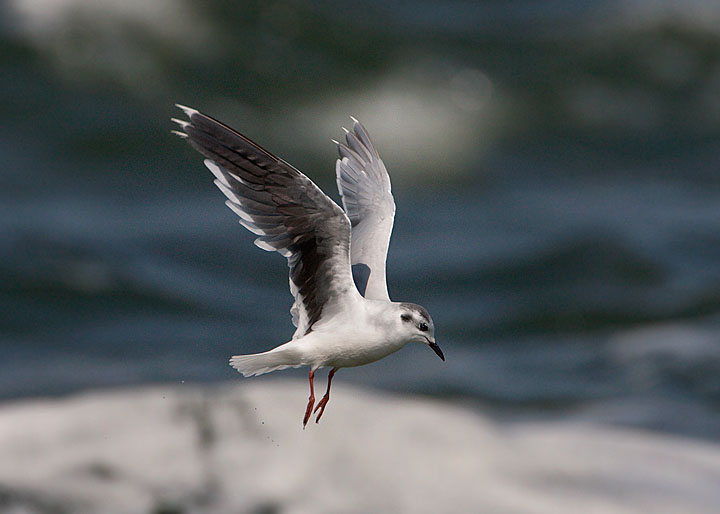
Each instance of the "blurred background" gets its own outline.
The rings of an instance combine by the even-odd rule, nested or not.
[[[411,347],[371,366],[342,371],[336,380],[382,390],[418,393],[474,405],[501,419],[580,419],[714,440],[720,437],[720,6],[709,0],[424,2],[263,2],[156,0],[7,0],[0,8],[0,398],[11,400],[127,385],[242,380],[226,363],[229,355],[263,351],[289,339],[292,333],[286,260],[258,249],[224,204],[199,156],[171,133],[175,102],[193,106],[233,126],[308,174],[337,201],[332,138],[340,137],[352,114],[366,125],[391,174],[398,208],[388,262],[390,297],[424,304],[433,315],[446,364],[425,348]],[[297,369],[257,380],[306,376]]]

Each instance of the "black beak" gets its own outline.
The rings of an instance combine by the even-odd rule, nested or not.
[[[445,361],[445,359],[442,351],[438,345],[434,341],[430,342],[429,341],[429,346],[438,356],[441,360]]]

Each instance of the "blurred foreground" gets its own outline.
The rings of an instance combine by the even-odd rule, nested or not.
[[[338,384],[322,424],[300,428],[306,384],[293,381],[258,381],[237,386],[169,386],[80,395],[60,400],[36,400],[0,408],[0,511],[27,514],[70,513],[106,514],[245,513],[418,513],[477,512],[539,514],[604,513],[705,514],[720,510],[720,446],[637,430],[564,423],[496,423],[475,411],[417,397],[373,394]]]

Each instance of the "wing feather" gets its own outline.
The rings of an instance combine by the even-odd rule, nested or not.
[[[297,328],[294,338],[300,337],[311,331],[329,303],[341,304],[359,297],[352,279],[350,260],[351,223],[345,213],[306,176],[289,164],[270,153],[246,137],[214,119],[194,109],[179,106],[185,113],[190,121],[175,120],[183,130],[175,132],[187,140],[189,144],[206,157],[205,163],[216,178],[215,183],[227,198],[226,204],[238,215],[240,224],[259,237],[254,241],[257,246],[268,251],[277,251],[287,258],[290,271],[290,289],[295,299],[291,312],[293,321]]]
[[[345,143],[336,142],[339,155],[336,165],[337,186],[342,198],[343,206],[352,224],[351,249],[351,265],[363,265],[370,269],[363,295],[369,299],[389,300],[386,281],[386,261],[388,248],[394,221],[395,205],[391,190],[391,183],[386,169],[365,128],[353,118],[353,131],[346,131]]]

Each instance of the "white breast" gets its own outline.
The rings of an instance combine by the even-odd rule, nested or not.
[[[306,363],[319,367],[351,367],[371,363],[399,350],[408,342],[400,337],[382,323],[379,311],[390,306],[391,302],[381,302],[385,305],[376,305],[380,302],[367,301],[363,308],[353,311],[352,318],[344,316],[336,316],[326,322],[315,325],[313,331],[297,341],[303,352],[312,361]]]

